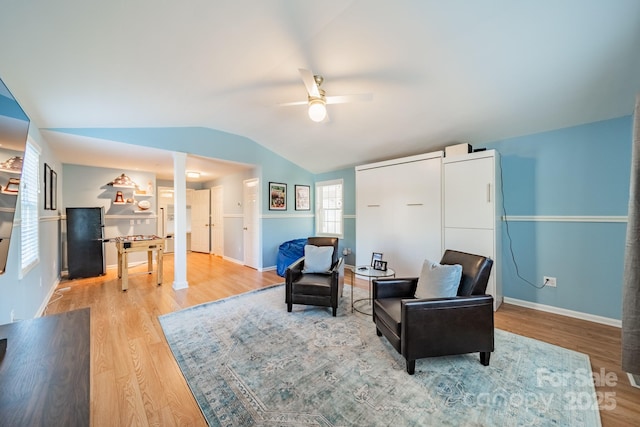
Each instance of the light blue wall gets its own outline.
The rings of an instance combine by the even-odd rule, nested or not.
[[[503,178],[504,206],[508,216],[533,216],[532,221],[513,221],[503,225],[502,266],[504,296],[615,319],[621,319],[622,275],[625,243],[626,223],[604,222],[543,222],[539,216],[559,216],[563,218],[590,216],[626,216],[628,205],[632,130],[632,117],[620,118],[495,142],[486,146],[501,152]],[[557,288],[536,289],[518,276],[511,256],[507,226],[513,245],[513,253],[521,276],[528,281],[540,286],[544,275],[557,277]]]
[[[21,232],[20,224],[20,201],[18,195],[18,203],[8,256],[7,268],[4,274],[0,275],[0,324],[10,323],[10,314],[13,309],[16,319],[28,319],[37,316],[44,308],[50,294],[59,281],[60,261],[61,256],[60,247],[60,224],[59,211],[44,210],[43,198],[40,199],[39,228],[39,263],[29,271],[23,278],[19,278],[20,262]],[[49,164],[54,171],[58,172],[58,209],[62,206],[62,193],[60,189],[64,179],[60,164],[39,132],[32,124],[29,132],[29,136],[41,150],[39,172],[43,174],[44,163]],[[41,174],[41,183],[43,178]]]

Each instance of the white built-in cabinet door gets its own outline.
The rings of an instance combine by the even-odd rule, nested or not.
[[[391,167],[391,180],[394,184],[393,199],[394,208],[393,225],[394,233],[391,237],[394,249],[388,258],[390,266],[397,270],[398,275],[415,277],[419,275],[425,259],[437,261],[441,258],[441,202],[440,198],[441,176],[441,158],[434,158],[416,162],[408,163]]]
[[[498,210],[501,205],[498,199],[500,192],[496,185],[497,170],[496,159],[497,154],[492,151],[488,151],[459,157],[445,158],[443,162],[443,201],[444,227],[443,250],[450,249],[481,255],[491,258],[494,262],[486,292],[494,297],[494,309],[498,308],[502,300],[502,291],[499,277],[499,262],[498,258],[500,251],[499,245],[500,241],[499,233]]]
[[[361,265],[370,265],[372,252],[390,252],[389,243],[394,228],[390,226],[393,216],[392,205],[388,196],[393,189],[388,184],[386,170],[379,168],[357,171],[356,178],[357,195],[356,210],[356,264]]]
[[[368,265],[371,261],[372,252],[383,252],[383,258],[399,277],[418,276],[425,258],[439,260],[441,256],[441,156],[438,157],[401,159],[395,164],[374,165],[368,168],[362,167],[356,171],[356,215],[356,263]]]
[[[453,162],[444,164],[444,215],[445,227],[485,228],[493,228],[495,223],[494,198],[494,180],[495,172],[494,161],[492,157]]]

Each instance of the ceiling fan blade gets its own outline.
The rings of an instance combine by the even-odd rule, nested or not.
[[[309,70],[305,69],[299,69],[301,77],[309,95],[314,97],[318,97],[320,96],[318,88],[315,81],[313,73]]]
[[[296,102],[291,102],[276,104],[279,106],[289,106],[304,105],[308,105],[308,101],[294,101]]]
[[[373,96],[370,92],[369,94],[360,94],[337,96],[330,96],[326,97],[326,104],[336,104],[354,102],[367,102],[373,100]]]

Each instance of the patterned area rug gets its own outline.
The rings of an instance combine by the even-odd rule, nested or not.
[[[209,425],[214,426],[417,426],[436,425],[495,426],[600,426],[589,356],[496,329],[495,348],[489,367],[480,365],[478,354],[423,359],[416,361],[416,374],[410,377],[405,370],[405,360],[389,345],[384,337],[377,337],[371,317],[350,312],[350,288],[346,286],[337,317],[332,317],[328,308],[295,305],[292,314],[286,311],[283,284],[161,316],[160,321],[170,347]],[[355,299],[366,296],[364,291],[355,288]]]

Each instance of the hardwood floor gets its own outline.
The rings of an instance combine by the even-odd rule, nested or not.
[[[205,421],[166,343],[157,316],[202,303],[285,281],[273,271],[263,273],[207,254],[189,253],[188,258],[188,276],[189,288],[175,292],[171,286],[173,275],[173,256],[165,256],[164,283],[161,287],[155,284],[155,275],[146,274],[146,264],[131,269],[128,292],[121,292],[115,269],[110,269],[104,277],[61,281],[58,289],[69,287],[68,291],[55,293],[45,313],[49,314],[87,307],[91,307],[91,426],[130,426],[206,426]],[[640,390],[630,386],[626,376],[620,369],[620,329],[504,304],[495,316],[496,327],[588,354],[591,358],[592,370],[598,374],[603,369],[609,384],[595,387],[602,396],[601,415],[603,426],[627,426],[635,424],[640,415]],[[356,285],[366,288],[368,282],[357,280]],[[347,292],[342,304],[349,304]],[[351,280],[348,273],[344,280]]]

